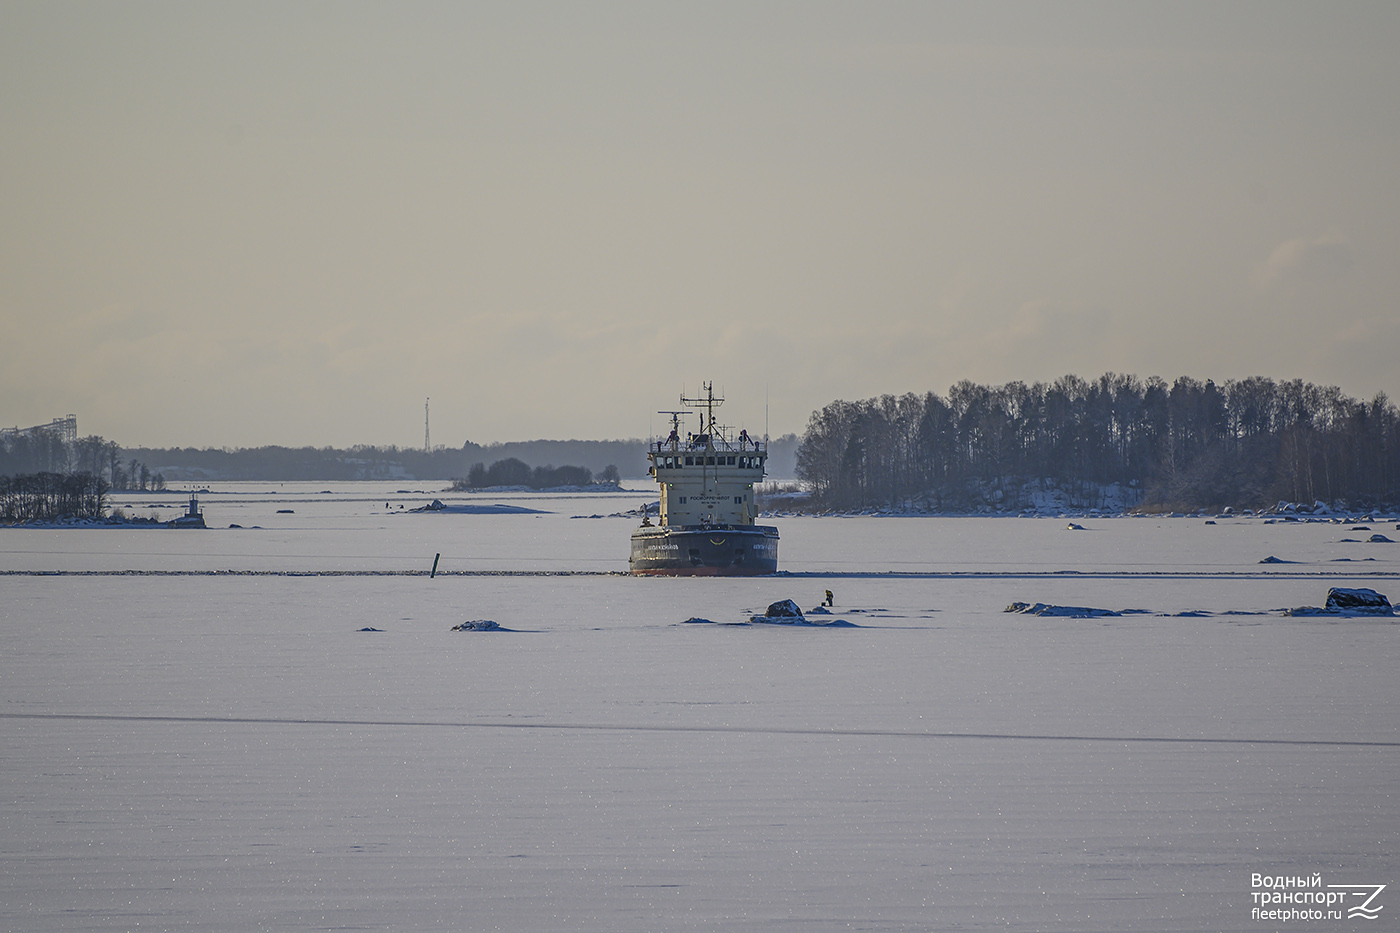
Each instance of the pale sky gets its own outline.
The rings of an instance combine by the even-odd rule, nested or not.
[[[638,437],[663,427],[657,412],[709,379],[729,397],[723,413],[735,427],[801,432],[811,412],[833,400],[1076,374],[1301,378],[1362,398],[1400,391],[1400,4],[1390,2],[822,3],[8,2],[0,23],[0,426],[26,426],[75,412],[80,430],[129,446],[422,445],[424,398],[432,397],[432,442]]]

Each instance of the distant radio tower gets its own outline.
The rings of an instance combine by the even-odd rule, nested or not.
[[[430,453],[431,451],[429,424],[429,398],[425,398],[425,443],[424,441],[425,452]]]

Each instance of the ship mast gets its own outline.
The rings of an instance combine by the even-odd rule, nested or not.
[[[660,411],[659,414],[668,415],[671,417],[671,432],[665,442],[658,442],[658,450],[664,443],[671,443],[674,450],[679,443],[679,434],[680,418],[689,413],[685,411]]]
[[[692,408],[703,408],[700,434],[708,436],[713,436],[715,428],[714,409],[724,402],[723,396],[715,398],[712,382],[703,382],[702,387],[705,393],[704,397],[698,398],[687,398],[683,393],[680,399],[681,403]]]

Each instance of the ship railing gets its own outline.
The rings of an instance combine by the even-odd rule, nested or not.
[[[738,442],[712,435],[697,435],[687,439],[671,438],[650,442],[649,453],[673,453],[707,451],[711,450],[729,453],[764,452],[767,446],[765,442],[752,439],[742,439]]]

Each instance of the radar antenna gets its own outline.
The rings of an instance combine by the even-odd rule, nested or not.
[[[672,444],[674,450],[679,443],[679,434],[680,418],[689,413],[688,411],[660,411],[657,413],[671,416],[671,430],[670,434],[664,443],[668,443]]]

